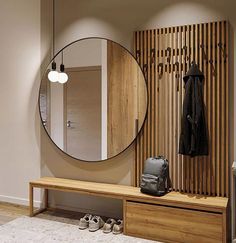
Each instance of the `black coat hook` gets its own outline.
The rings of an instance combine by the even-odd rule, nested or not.
[[[144,74],[145,78],[147,78],[148,68],[148,64],[144,64],[143,69]]]
[[[187,51],[188,47],[185,45],[184,47],[183,45],[183,49],[185,52],[185,62],[190,60],[190,53],[188,57],[187,55]]]
[[[222,52],[223,58],[226,58],[227,56],[226,52],[226,48],[224,47],[223,43],[219,42],[218,45],[220,49]]]
[[[207,60],[207,54],[206,53],[204,44],[200,44],[200,46],[198,46],[202,49],[203,53],[203,56],[204,60]]]
[[[176,66],[178,72],[179,70],[179,62],[177,60],[174,64],[174,68]]]
[[[167,62],[170,63],[171,57],[171,48],[169,46],[167,49],[168,54],[167,55]]]
[[[151,50],[151,64],[155,63],[155,50],[153,47]]]
[[[140,54],[141,54],[140,50],[137,50],[136,53],[136,59],[139,63],[140,58]]]
[[[163,65],[164,67],[163,63],[159,63],[157,67],[158,71],[158,78],[161,79],[163,75]]]
[[[214,64],[214,61],[213,60],[209,60],[210,65],[211,63],[212,71],[212,75],[214,76],[218,75],[217,74]]]
[[[179,65],[180,65],[178,61],[177,60],[174,64],[174,66],[178,67],[177,68],[177,71],[175,75],[175,77],[177,84],[177,92],[179,92],[179,81],[180,77],[179,70]]]

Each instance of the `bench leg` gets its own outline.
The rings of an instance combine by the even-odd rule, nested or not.
[[[33,187],[30,183],[29,188],[29,209],[30,213],[29,211],[30,217],[33,217],[34,215],[34,202],[33,198],[34,194],[33,196],[34,190],[33,192]]]
[[[48,207],[48,189],[45,189],[44,192],[44,206],[46,210]]]
[[[126,234],[126,201],[127,200],[123,199],[123,232],[125,236]]]
[[[34,210],[34,188],[30,183],[29,188],[29,213],[30,217],[32,217],[47,210],[48,206],[48,189],[45,189],[44,200],[44,207],[39,209],[35,211]]]

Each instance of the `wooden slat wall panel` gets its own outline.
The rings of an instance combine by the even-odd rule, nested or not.
[[[152,156],[163,155],[169,160],[170,166],[170,173],[172,182],[173,190],[178,191],[199,194],[217,196],[229,196],[229,172],[228,121],[228,30],[228,25],[227,21],[221,21],[219,22],[207,23],[140,31],[136,31],[134,37],[134,52],[137,59],[143,70],[147,83],[149,98],[148,114],[142,131],[137,139],[136,146],[136,185],[139,185],[144,162],[147,158]],[[184,87],[183,78],[190,66],[192,61],[196,62],[204,73],[205,77],[203,90],[209,136],[209,156],[201,156],[192,158],[178,154],[178,146],[181,127],[182,106],[185,92]]]

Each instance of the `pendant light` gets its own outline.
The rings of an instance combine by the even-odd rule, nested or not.
[[[60,73],[58,73],[58,82],[62,84],[66,83],[68,80],[68,75],[63,71],[65,71],[65,67],[63,63],[63,50],[62,53],[62,62],[60,66]]]
[[[58,81],[58,77],[59,73],[56,70],[56,63],[54,59],[52,63],[50,72],[48,74],[48,79],[52,82],[56,82]],[[53,0],[53,33],[52,40],[53,38],[52,42],[53,56],[53,59],[55,55],[55,0]]]

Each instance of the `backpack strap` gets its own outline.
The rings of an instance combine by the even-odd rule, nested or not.
[[[169,167],[168,165],[167,174],[167,182],[166,180],[167,191],[171,191],[172,189],[172,187],[169,173]]]

